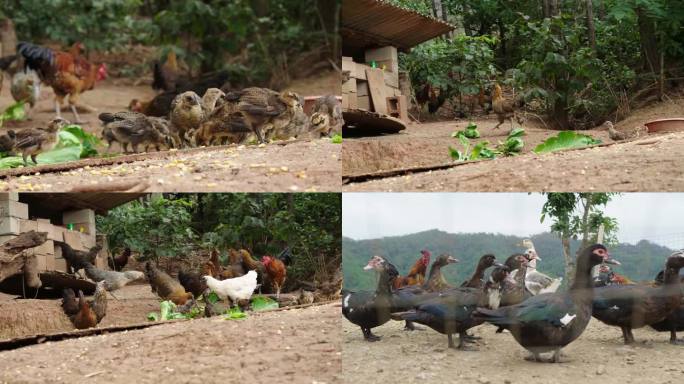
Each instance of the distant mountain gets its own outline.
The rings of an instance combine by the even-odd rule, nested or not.
[[[489,253],[496,255],[498,260],[503,262],[511,254],[524,251],[524,249],[516,246],[524,237],[487,233],[455,234],[437,230],[429,230],[409,235],[366,240],[356,240],[343,237],[343,268],[345,288],[353,290],[364,289],[374,289],[376,275],[362,270],[372,255],[380,255],[388,259],[405,275],[418,258],[421,249],[427,249],[433,254],[433,259],[441,253],[448,253],[459,259],[460,263],[443,268],[446,279],[453,284],[459,284],[464,281],[471,275],[480,256]],[[622,263],[622,266],[615,266],[614,270],[634,280],[652,280],[663,267],[666,258],[674,250],[643,240],[636,245],[624,244],[609,248],[611,255]],[[551,233],[542,233],[531,237],[539,256],[543,259],[536,265],[540,271],[551,276],[564,276],[564,264],[561,243],[558,237]],[[571,251],[574,255],[581,241],[571,241]]]

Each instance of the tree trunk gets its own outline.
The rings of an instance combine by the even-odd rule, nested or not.
[[[552,113],[552,117],[555,123],[556,128],[560,130],[567,130],[571,129],[571,127],[567,110],[567,104],[564,98],[556,98],[553,106]]]
[[[574,257],[570,254],[570,238],[567,233],[563,233],[561,238],[562,242],[563,249],[563,253],[565,264],[565,279],[567,283],[567,286],[571,286],[573,282],[574,278],[575,265],[575,261]]]
[[[34,255],[29,256],[23,251],[40,245],[47,241],[47,232],[28,231],[21,234],[17,237],[6,242],[0,246],[0,281],[19,273],[24,273],[27,285],[34,288],[40,287],[40,281],[36,265],[37,261]]]
[[[7,18],[0,21],[0,57],[12,55],[16,54],[16,48],[17,40],[15,31],[14,24],[11,19]]]
[[[606,16],[605,2],[602,0],[597,0],[598,6],[598,17],[601,21],[605,20]]]
[[[331,58],[337,65],[341,65],[340,61],[341,59],[341,53],[339,27],[339,21],[341,6],[340,2],[337,0],[317,0],[316,4],[323,28],[324,28],[325,32],[329,39],[329,44],[331,52]]]
[[[550,16],[550,10],[549,12],[550,7],[549,4],[550,0],[543,0],[542,8],[543,17],[545,18],[549,18]]]
[[[446,21],[446,19],[443,7],[442,2],[441,0],[432,0],[432,4],[434,15],[437,19],[444,20]]]
[[[587,16],[587,28],[589,44],[592,49],[594,56],[597,52],[596,41],[596,34],[594,22],[593,5],[593,0],[586,0]]]
[[[588,219],[593,206],[593,202],[591,197],[587,197],[586,200],[581,201],[583,206],[584,210],[582,218],[582,224],[581,222],[583,234],[582,241],[580,249],[581,250],[588,246],[589,240],[588,238],[589,234],[589,224]]]
[[[658,51],[658,46],[656,38],[654,22],[640,6],[637,10],[638,22],[640,37],[643,65],[644,69],[654,74],[658,72],[660,68],[660,55]]]
[[[256,16],[260,18],[262,17],[266,17],[269,15],[270,9],[269,0],[252,0],[251,3],[251,7],[253,10]]]
[[[559,11],[559,7],[558,0],[543,0],[543,12],[544,18],[550,18],[558,15]]]

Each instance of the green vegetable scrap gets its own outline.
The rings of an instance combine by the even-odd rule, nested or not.
[[[477,129],[477,125],[475,123],[471,122],[469,124],[464,131],[464,134],[467,138],[472,139],[480,138],[480,134]]]
[[[20,101],[13,104],[6,109],[0,116],[0,127],[2,127],[4,121],[20,121],[25,119],[26,117],[24,106],[24,101]]]
[[[225,312],[224,319],[227,320],[234,320],[243,319],[247,317],[247,314],[242,311],[239,307],[234,307],[229,309]]]
[[[558,135],[549,138],[537,146],[534,150],[535,153],[545,153],[570,148],[579,148],[592,145],[601,144],[601,141],[594,138],[588,135],[577,133],[573,131],[561,131]]]
[[[452,137],[457,138],[463,147],[463,152],[460,151],[450,146],[449,151],[450,156],[456,161],[468,161],[484,159],[493,159],[500,155],[507,156],[518,154],[522,151],[524,144],[522,137],[525,133],[524,129],[520,128],[513,129],[509,134],[505,142],[499,142],[496,148],[489,148],[490,143],[486,140],[478,143],[471,149],[470,139],[468,135],[479,137],[475,124],[470,123],[466,130],[452,133]]]
[[[97,155],[97,151],[95,148],[101,141],[95,136],[86,132],[78,125],[69,125],[58,132],[56,145],[52,150],[40,153],[37,157],[38,164],[53,164],[73,161]],[[15,168],[23,165],[23,159],[19,156],[6,157],[0,160],[0,169]]]
[[[251,306],[253,311],[257,312],[266,310],[279,308],[278,302],[272,299],[262,296],[256,296],[252,298]]]

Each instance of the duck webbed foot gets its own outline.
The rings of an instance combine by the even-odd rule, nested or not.
[[[381,340],[381,337],[379,336],[374,335],[369,328],[364,329],[363,327],[362,330],[362,331],[364,335],[364,339],[370,342],[373,342]]]

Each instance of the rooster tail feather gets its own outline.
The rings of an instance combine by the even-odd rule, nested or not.
[[[25,60],[26,66],[32,70],[39,71],[44,63],[48,63],[50,65],[54,65],[54,52],[49,48],[36,45],[26,42],[19,42],[17,45],[17,51]]]

